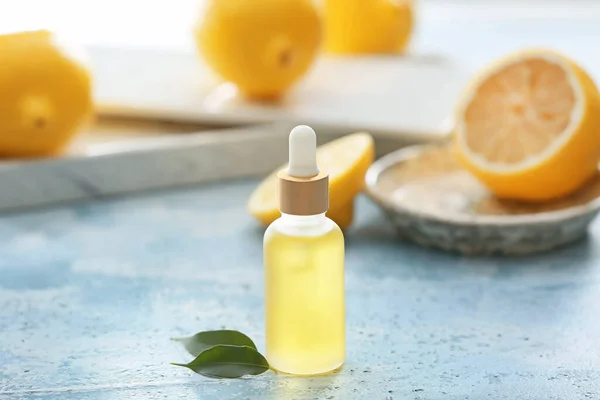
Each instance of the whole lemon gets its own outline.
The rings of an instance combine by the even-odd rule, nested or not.
[[[203,17],[195,29],[195,37],[198,49],[208,66],[223,79],[234,83],[243,95],[253,98],[277,98],[283,94],[308,71],[318,53],[322,32],[320,17],[316,7],[311,0],[209,0]]]
[[[325,0],[325,51],[330,53],[343,54],[378,54],[399,53],[405,50],[412,36],[414,21],[414,9],[413,0]]]
[[[0,35],[0,156],[21,157],[45,156],[58,153],[64,148],[93,113],[92,87],[90,73],[83,63],[59,43],[51,32],[41,30]]]

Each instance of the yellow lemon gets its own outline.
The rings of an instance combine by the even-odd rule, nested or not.
[[[329,173],[330,205],[327,215],[343,228],[347,228],[351,224],[353,217],[353,200],[363,188],[365,175],[374,158],[374,143],[370,134],[361,132],[348,135],[324,144],[317,149],[317,161],[320,169]],[[280,216],[278,192],[278,181],[277,172],[288,166],[284,165],[279,168],[262,181],[249,198],[248,205],[249,212],[263,224],[268,225]]]
[[[330,53],[345,54],[379,54],[404,52],[412,36],[414,21],[414,6],[412,0],[325,0],[325,50]]]
[[[311,0],[210,0],[203,18],[198,24],[195,31],[196,42],[200,53],[209,67],[224,80],[233,82],[244,95],[253,98],[278,98],[307,73],[317,54],[321,40],[322,28],[318,11]]]
[[[21,157],[45,156],[58,153],[64,148],[93,113],[92,88],[90,72],[82,62],[58,43],[49,31],[31,31],[0,35],[0,156]]]
[[[564,55],[549,50],[537,49],[512,54],[494,63],[482,73],[468,89],[459,107],[455,137],[455,148],[462,163],[487,186],[498,197],[529,201],[541,201],[563,196],[572,192],[597,173],[600,156],[600,95],[593,81],[583,69]]]
[[[348,229],[352,223],[354,218],[354,199],[347,204],[336,209],[329,209],[326,214],[328,218],[332,219],[342,230]]]

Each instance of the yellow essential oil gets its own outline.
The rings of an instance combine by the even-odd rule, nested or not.
[[[326,217],[329,203],[328,173],[319,170],[316,161],[316,134],[309,126],[298,126],[292,130],[289,139],[289,163],[287,169],[279,172],[279,208],[282,215],[269,226],[264,237],[266,336],[267,359],[271,367],[282,372],[299,375],[322,374],[336,369],[342,365],[345,359],[344,237],[340,228],[330,219]]]
[[[330,221],[325,229],[313,236],[292,236],[280,231],[274,226],[265,234],[264,248],[266,283],[266,329],[267,359],[273,368],[286,373],[306,375],[323,373],[334,370],[343,364],[345,357],[345,307],[344,284],[344,237],[339,227]],[[316,222],[327,218],[323,214]]]

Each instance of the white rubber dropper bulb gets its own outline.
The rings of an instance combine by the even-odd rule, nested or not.
[[[299,125],[292,130],[289,136],[289,164],[286,171],[289,176],[304,178],[315,176],[319,174],[316,157],[316,135],[313,129],[305,125]]]

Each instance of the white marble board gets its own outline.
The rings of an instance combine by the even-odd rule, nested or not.
[[[286,97],[282,103],[275,104],[253,103],[241,100],[233,86],[219,82],[203,64],[196,54],[188,52],[144,49],[122,49],[103,47],[90,47],[89,52],[96,79],[96,95],[100,112],[112,115],[130,115],[168,118],[206,123],[219,123],[234,124],[284,122],[308,124],[339,132],[358,130],[367,130],[376,135],[401,136],[428,139],[441,137],[447,133],[451,124],[449,118],[458,95],[462,89],[468,75],[465,68],[453,59],[434,55],[421,55],[377,57],[344,57],[321,56],[309,73]]]

